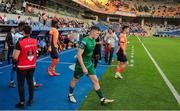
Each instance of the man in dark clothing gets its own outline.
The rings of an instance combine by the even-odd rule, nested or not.
[[[95,48],[93,52],[93,56],[94,68],[96,68],[99,60],[100,60],[101,56],[100,58],[101,54],[101,46],[102,42],[99,36],[96,40],[96,44]]]
[[[7,35],[5,41],[5,46],[7,47],[5,47],[8,52],[7,56],[8,64],[10,64],[10,60],[13,52],[14,47],[13,42],[15,31],[15,30],[12,26],[11,30]]]

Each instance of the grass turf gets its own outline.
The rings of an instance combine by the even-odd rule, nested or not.
[[[130,44],[128,44],[128,59],[130,60],[131,51],[131,47],[134,46],[134,67],[129,67],[123,74],[124,78],[121,80],[114,79],[115,67],[109,67],[103,76],[100,80],[101,88],[107,98],[111,98],[115,99],[114,103],[112,104],[101,106],[95,91],[91,91],[90,93],[81,105],[82,106],[78,109],[104,110],[160,110],[168,110],[172,109],[175,110],[179,110],[180,108],[174,97],[164,82],[162,78],[154,65],[148,56],[140,43],[136,37],[132,36],[129,38]],[[180,58],[178,58],[180,54],[180,50],[178,51],[180,39],[168,38],[142,38],[143,42],[162,69],[167,75],[167,76],[179,93],[180,80],[180,76],[178,74],[178,69]],[[116,64],[116,61],[113,63]]]

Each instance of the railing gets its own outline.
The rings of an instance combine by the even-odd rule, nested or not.
[[[38,5],[33,3],[27,2],[27,6],[29,6],[39,9],[48,9],[46,7]]]

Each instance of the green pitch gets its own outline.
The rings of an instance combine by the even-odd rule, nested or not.
[[[115,99],[114,103],[108,105],[102,106],[99,102],[98,98],[95,92],[91,91],[90,93],[81,105],[80,109],[85,110],[91,109],[92,110],[180,110],[180,106],[173,95],[170,90],[165,83],[157,69],[149,57],[141,44],[137,38],[137,37],[132,36],[128,38],[129,43],[128,46],[128,56],[129,64],[134,66],[129,67],[123,74],[124,79],[115,79],[114,76],[115,71],[115,67],[109,67],[105,73],[100,80],[101,87],[106,97],[111,99]],[[148,50],[174,87],[180,95],[180,38],[161,38],[149,37],[145,38],[143,37],[139,37],[142,41]],[[134,47],[134,58],[131,57],[132,53],[132,47]],[[129,62],[133,59],[133,63]],[[114,64],[118,63],[115,60]]]

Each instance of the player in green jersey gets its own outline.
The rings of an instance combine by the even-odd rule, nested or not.
[[[76,100],[73,95],[73,91],[78,81],[83,75],[87,75],[89,77],[93,84],[93,86],[100,100],[101,104],[108,104],[113,102],[115,100],[111,100],[104,97],[102,91],[101,92],[99,81],[96,75],[96,72],[94,68],[94,64],[92,63],[92,59],[93,51],[95,47],[96,43],[95,39],[99,36],[100,32],[100,29],[98,27],[94,26],[92,26],[90,32],[89,36],[83,38],[79,46],[77,54],[77,59],[78,59],[76,63],[74,74],[74,76],[70,84],[70,88],[68,96],[70,101],[74,103],[76,103]]]

